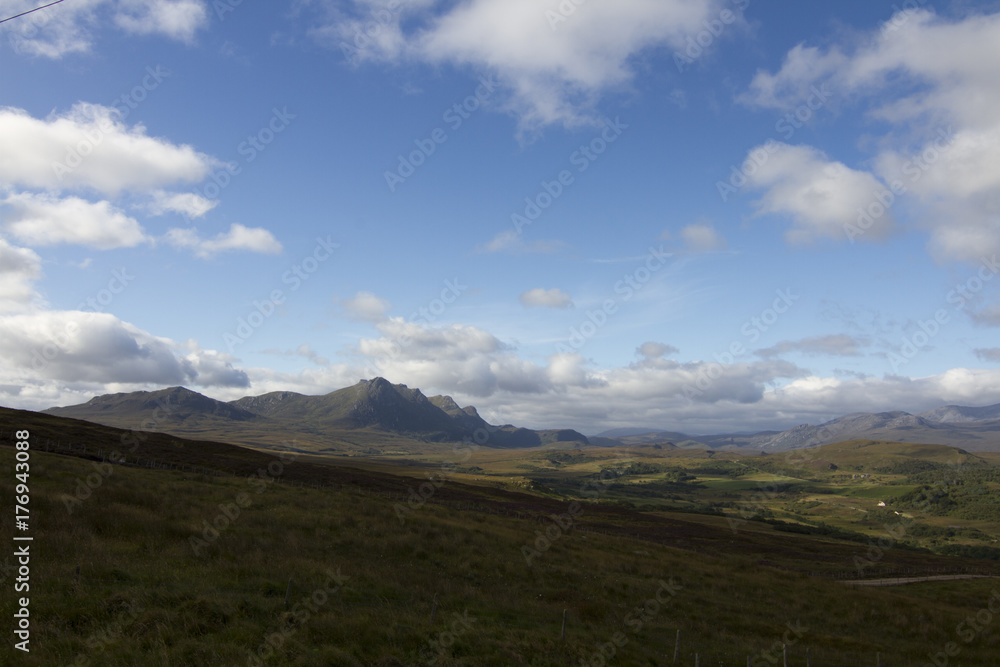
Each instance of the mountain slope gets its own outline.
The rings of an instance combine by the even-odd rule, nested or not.
[[[309,396],[285,392],[280,395],[268,394],[258,397],[246,397],[232,403],[252,409],[262,409],[269,419],[294,422],[312,431],[323,430],[354,429],[370,427],[402,434],[418,435],[429,440],[461,439],[467,429],[431,402],[417,389],[412,389],[404,385],[394,385],[382,378],[375,378],[320,396]]]
[[[257,421],[261,416],[239,406],[215,400],[183,387],[173,387],[151,392],[145,391],[104,395],[96,397],[81,405],[46,409],[44,413],[59,416],[82,419],[102,423],[102,417],[112,417],[114,422],[133,421],[137,427],[151,418],[158,422],[183,422],[187,420],[207,417],[233,421]]]
[[[945,406],[921,413],[917,415],[929,421],[943,423],[975,422],[993,420],[1000,420],[1000,404],[990,406],[980,407],[972,407],[952,405]]]
[[[274,444],[277,440],[303,440],[316,450],[336,452],[343,449],[369,451],[372,444],[461,441],[467,438],[488,447],[529,447],[558,443],[589,443],[584,435],[569,429],[537,431],[510,426],[495,427],[488,424],[472,406],[462,408],[449,396],[426,397],[420,390],[377,377],[321,396],[311,396],[285,391],[245,397],[226,403],[180,387],[148,392],[99,396],[81,405],[46,409],[47,414],[86,420],[114,427],[144,430],[159,430],[181,436],[211,437],[237,443]]]
[[[945,445],[959,447],[972,451],[1000,451],[1000,420],[981,419],[962,421],[951,419],[947,421],[936,421],[920,416],[898,411],[877,413],[857,413],[844,416],[816,426],[806,424],[775,434],[764,434],[750,438],[747,446],[765,451],[783,451],[856,439],[879,440]],[[945,408],[933,413],[948,417],[958,413],[951,408]],[[966,410],[980,410],[973,407]]]

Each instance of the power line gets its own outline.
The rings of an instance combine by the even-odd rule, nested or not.
[[[65,0],[56,0],[50,3],[21,13],[4,19],[0,20],[0,24],[6,22],[46,8],[60,3]]]

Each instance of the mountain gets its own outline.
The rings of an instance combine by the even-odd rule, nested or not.
[[[849,414],[818,425],[803,424],[784,431],[774,431],[705,435],[688,435],[676,432],[635,428],[621,428],[603,432],[590,438],[593,444],[610,445],[614,442],[623,445],[643,444],[668,440],[682,447],[704,447],[712,449],[749,449],[770,452],[779,452],[857,439],[862,440],[910,442],[960,447],[969,451],[989,451],[1000,452],[1000,404],[982,407],[973,407],[950,405],[915,414],[899,411]]]
[[[47,414],[75,418],[80,418],[102,423],[101,418],[109,418],[113,421],[126,421],[130,427],[139,427],[143,422],[151,419],[155,421],[167,420],[181,422],[193,418],[215,417],[222,420],[243,421],[259,420],[259,415],[240,406],[215,400],[183,387],[173,387],[151,392],[144,391],[104,395],[96,397],[81,405],[45,410]]]
[[[489,424],[483,419],[479,415],[475,407],[469,406],[462,408],[449,396],[439,396],[429,398],[430,403],[434,405],[443,411],[455,421],[467,429],[473,432],[481,428],[488,428]]]
[[[945,406],[918,414],[918,416],[930,421],[944,423],[970,422],[994,420],[1000,419],[1000,404],[990,406],[980,407],[971,407],[952,405]]]
[[[405,442],[457,442],[468,438],[487,447],[531,447],[556,443],[590,444],[585,436],[570,429],[537,431],[508,425],[491,427],[472,406],[461,407],[449,396],[426,397],[420,390],[377,377],[321,396],[312,396],[286,391],[244,397],[227,403],[218,401],[181,387],[151,392],[105,395],[76,406],[50,408],[43,412],[53,415],[81,419],[115,427],[169,432],[179,436],[221,437],[230,442],[273,444],[278,433],[285,440],[305,439],[316,450],[341,452],[344,448],[371,451],[370,443],[386,444]]]
[[[304,395],[288,391],[276,391],[257,396],[245,397],[229,403],[229,404],[261,416],[269,416],[275,411],[279,409],[283,403],[290,399],[294,399],[297,397],[303,397]]]
[[[664,439],[668,439],[670,435],[677,435],[673,433],[664,430],[630,427],[624,427],[604,431],[595,435],[595,437],[610,438],[621,438],[637,436],[645,436],[654,437],[662,434]]]
[[[379,377],[320,396],[310,396],[289,392],[273,393],[255,397],[245,397],[231,403],[247,410],[259,410],[259,414],[271,419],[293,422],[311,431],[324,430],[328,431],[358,429],[369,427],[401,434],[418,436],[433,441],[462,439],[468,429],[431,402],[417,389],[412,389],[404,385],[394,385]]]
[[[1000,451],[1000,405],[977,407],[949,405],[917,414],[900,411],[849,414],[818,425],[803,424],[781,432],[738,433],[694,436],[672,431],[624,428],[606,431],[590,439],[572,429],[534,430],[510,425],[492,426],[471,406],[461,407],[449,396],[426,397],[419,389],[391,383],[379,377],[316,397],[283,390],[222,403],[180,386],[156,391],[103,395],[76,406],[52,408],[44,412],[132,430],[158,430],[181,436],[220,439],[230,442],[269,446],[292,439],[311,450],[335,453],[368,453],[411,446],[416,442],[457,442],[469,438],[485,447],[524,448],[552,445],[628,446],[670,443],[682,448],[691,447],[779,452],[857,439],[957,446],[971,452]]]
[[[1000,451],[1000,419],[990,418],[1000,407],[972,408],[957,406],[947,406],[916,415],[900,411],[873,413],[857,413],[844,416],[816,426],[806,424],[775,434],[761,434],[750,439],[747,446],[764,451],[784,451],[856,439],[922,443],[960,447],[970,451]]]

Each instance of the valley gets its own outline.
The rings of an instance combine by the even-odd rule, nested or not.
[[[29,429],[32,435],[32,503],[37,516],[34,609],[38,647],[25,664],[147,664],[153,655],[172,664],[504,665],[633,664],[678,664],[767,664],[786,645],[792,660],[820,665],[914,664],[945,649],[965,617],[987,607],[1000,582],[998,527],[1000,455],[936,445],[857,440],[782,453],[720,451],[661,442],[599,447],[576,439],[523,448],[489,447],[489,441],[430,441],[365,427],[334,434],[342,442],[365,442],[372,454],[349,449],[334,455],[276,440],[247,447],[178,437],[157,428],[127,430],[41,413],[0,409],[0,430]],[[962,648],[963,664],[988,664],[1000,637],[988,627]],[[917,579],[903,586],[859,586],[884,579]],[[11,462],[14,448],[3,446],[0,455]],[[6,478],[0,492],[14,493]]]

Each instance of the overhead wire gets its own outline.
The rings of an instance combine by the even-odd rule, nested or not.
[[[15,15],[4,19],[0,20],[0,24],[32,13],[60,3],[66,0],[54,0],[56,1],[47,4]]]

